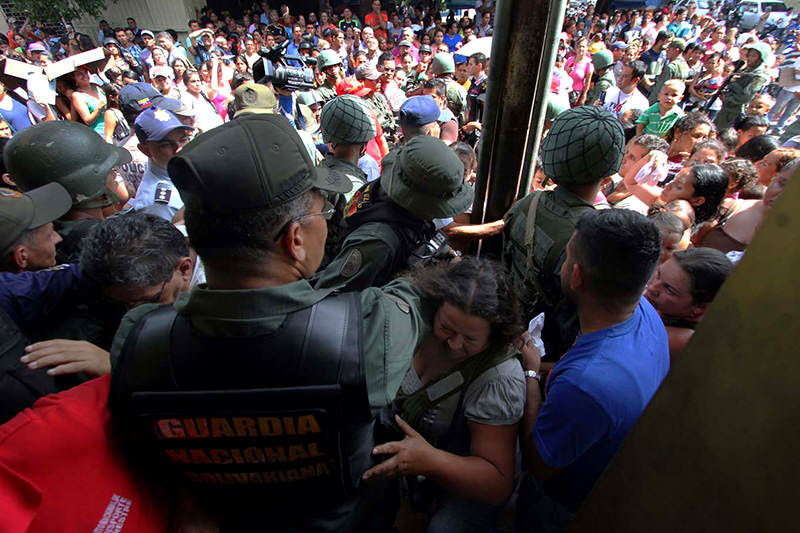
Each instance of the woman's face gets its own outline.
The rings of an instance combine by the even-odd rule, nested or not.
[[[462,361],[483,351],[488,347],[491,327],[487,320],[477,316],[468,314],[449,303],[444,303],[438,309],[434,318],[433,333],[437,340],[443,343],[448,358],[455,363]]]
[[[88,87],[90,83],[90,77],[88,72],[84,69],[79,69],[74,72],[74,78],[75,82],[78,87]]]
[[[173,69],[177,80],[182,79],[183,74],[186,70],[186,67],[183,61],[177,60],[173,63]]]
[[[242,73],[247,71],[248,69],[248,65],[246,61],[242,58],[241,57],[237,57],[235,61],[235,67],[237,71],[238,72]]]
[[[203,80],[209,80],[211,76],[210,68],[206,65],[202,65],[200,69],[200,73]]]
[[[10,127],[6,121],[2,120],[1,122],[0,120],[0,137],[5,138],[9,138],[13,135],[12,134]]]
[[[695,193],[694,187],[695,183],[695,178],[691,168],[683,168],[675,177],[672,181],[667,184],[664,188],[661,195],[661,200],[665,203],[678,199],[682,199],[689,200],[693,198]]]
[[[20,35],[16,34],[15,36],[14,34],[14,40],[18,47],[24,47],[26,43],[26,41],[24,37]],[[76,43],[77,45],[77,40]]]
[[[763,196],[762,201],[766,207],[772,207],[776,199],[780,196],[789,180],[790,179],[792,172],[791,168],[780,172],[771,180]]]
[[[585,40],[580,40],[576,46],[576,55],[580,57],[581,57],[585,55],[587,51],[587,45]]]
[[[195,95],[199,94],[201,85],[200,78],[199,74],[193,72],[189,77],[188,81],[186,85],[188,90],[191,94]]]
[[[163,66],[165,63],[166,59],[162,50],[158,49],[154,49],[152,53],[152,57],[155,65]]]

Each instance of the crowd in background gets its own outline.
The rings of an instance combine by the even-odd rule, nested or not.
[[[135,531],[250,525],[261,510],[226,497],[211,503],[132,470],[110,421],[124,420],[138,374],[131,369],[147,314],[173,305],[209,338],[268,338],[293,312],[344,292],[358,295],[369,411],[388,434],[368,449],[358,506],[337,514],[390,531],[402,500],[424,515],[428,531],[494,531],[512,494],[517,494],[515,530],[554,531],[566,526],[701,323],[721,287],[749,246],[800,162],[800,21],[789,12],[774,25],[766,12],[751,30],[739,31],[727,2],[710,2],[701,14],[695,1],[604,13],[570,6],[560,34],[546,106],[545,129],[530,191],[500,220],[475,225],[470,218],[489,78],[495,2],[482,0],[462,15],[374,0],[367,14],[345,5],[305,14],[261,2],[238,14],[201,9],[183,31],[140,28],[133,18],[116,28],[101,20],[96,35],[51,35],[41,23],[16,25],[0,41],[3,56],[42,67],[102,46],[103,58],[80,66],[47,85],[4,77],[0,89],[0,146],[2,150],[0,324],[4,343],[0,363],[0,467],[10,475],[0,494],[43,493],[39,507],[20,505],[0,520],[10,531],[30,523],[47,532],[68,515],[77,524],[109,528],[117,514]],[[503,236],[500,257],[470,257],[475,240]],[[312,522],[324,496],[296,514],[307,527],[348,530],[341,522]],[[279,49],[297,77],[287,83],[264,56]],[[96,473],[86,494],[71,485],[78,470]],[[54,441],[75,452],[69,462],[60,461]],[[247,387],[258,388],[258,371],[245,371]],[[89,511],[71,512],[77,496]]]

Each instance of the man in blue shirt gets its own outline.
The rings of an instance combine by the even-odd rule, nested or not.
[[[581,331],[575,343],[552,369],[546,384],[546,400],[542,403],[538,380],[540,357],[535,348],[527,345],[522,348],[528,382],[526,404],[521,439],[529,474],[524,481],[517,507],[519,524],[532,531],[550,531],[565,526],[585,498],[660,385],[669,370],[668,337],[659,315],[642,294],[659,258],[661,241],[657,227],[644,216],[629,210],[598,210],[586,213],[578,222],[566,249],[566,257],[561,270],[562,292],[577,305]]]
[[[678,8],[675,13],[675,20],[667,26],[667,30],[673,33],[676,38],[686,39],[689,35],[691,31],[691,25],[686,20],[686,10],[683,8]]]

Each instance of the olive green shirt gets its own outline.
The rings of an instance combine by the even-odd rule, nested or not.
[[[366,386],[370,405],[376,411],[393,401],[414,354],[418,342],[427,333],[424,317],[428,315],[415,288],[407,280],[397,280],[382,288],[371,288],[361,292],[361,304],[363,321],[362,340],[365,365]],[[213,290],[198,286],[180,296],[175,304],[176,311],[189,316],[193,328],[201,335],[212,337],[246,337],[268,335],[280,328],[288,314],[309,307],[331,294],[335,289],[315,290],[306,279],[283,285],[251,290]],[[111,350],[112,367],[116,366],[124,343],[138,320],[145,314],[155,308],[157,304],[146,304],[133,309],[125,315],[116,334]],[[224,354],[220,354],[220,364],[225,364]]]
[[[324,104],[331,100],[337,96],[336,88],[328,84],[327,80],[325,83],[324,83],[316,89],[316,90]]]
[[[344,240],[338,254],[320,274],[315,287],[319,289],[326,288],[334,288],[346,291],[354,291],[384,285],[397,273],[394,265],[398,263],[398,254],[401,248],[401,242],[395,231],[385,222],[368,222],[354,229]]]
[[[679,57],[665,65],[654,79],[654,83],[650,90],[648,101],[652,105],[657,102],[659,93],[664,84],[669,80],[673,79],[686,80],[689,74],[689,67],[687,62],[680,55]]]
[[[352,188],[350,192],[342,194],[348,203],[357,190],[367,183],[367,175],[357,166],[348,161],[336,157],[329,153],[320,164],[320,165],[346,177],[352,184]]]
[[[376,115],[385,135],[389,138],[393,137],[397,132],[397,125],[386,97],[382,94],[376,91],[362,99],[367,105]]]
[[[458,120],[459,125],[464,125],[466,121],[467,101],[467,93],[463,86],[454,80],[446,77],[444,79],[446,83],[446,95],[447,107],[451,110]]]
[[[587,92],[586,105],[594,105],[594,102],[599,99],[601,93],[606,91],[615,85],[616,81],[612,69],[608,68],[599,78]]]

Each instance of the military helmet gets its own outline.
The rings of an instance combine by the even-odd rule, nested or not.
[[[556,117],[550,130],[542,142],[542,162],[544,174],[558,184],[568,185],[573,184],[578,185],[596,183],[618,171],[620,167],[625,147],[625,136],[619,121],[609,112],[603,108],[591,106],[581,106],[564,111]]]
[[[416,215],[426,219],[451,217],[464,212],[473,204],[473,189],[464,181],[463,164],[454,151],[438,138],[427,136],[417,136],[388,154],[382,161],[381,186],[390,200]]]
[[[48,121],[27,128],[15,134],[7,144],[4,151],[4,161],[12,180],[25,192],[52,182],[60,183],[70,194],[74,207],[89,208],[104,207],[110,204],[107,185],[109,174],[113,167],[130,162],[132,158],[129,150],[106,143],[95,131],[84,125],[71,121]]]
[[[592,54],[591,58],[594,68],[598,71],[608,67],[612,66],[614,62],[612,53],[609,51],[604,49]]]
[[[445,74],[453,74],[455,71],[455,66],[452,54],[446,53],[438,53],[433,57],[431,64],[431,70],[433,75],[437,76]]]
[[[323,106],[320,117],[322,134],[324,142],[335,144],[361,144],[366,143],[377,135],[373,117],[360,98],[352,95],[341,95],[331,100]]]
[[[339,55],[335,51],[330,49],[326,49],[321,52],[317,58],[317,65],[320,71],[327,67],[335,65],[341,65],[342,61]]]

